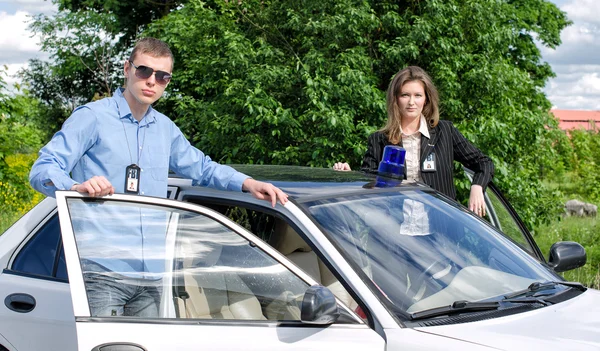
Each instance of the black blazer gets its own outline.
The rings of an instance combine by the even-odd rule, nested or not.
[[[472,184],[481,185],[484,191],[493,177],[494,167],[492,160],[484,154],[466,139],[450,121],[440,120],[437,126],[433,128],[429,127],[430,139],[424,136],[421,137],[420,174],[424,183],[454,199],[456,198],[456,192],[453,174],[454,169],[453,160],[459,161],[464,166],[475,172]],[[368,137],[368,148],[363,160],[361,170],[369,172],[376,172],[382,157],[384,146],[392,144],[384,133],[378,131]],[[435,172],[422,172],[423,161],[432,151],[435,155]]]

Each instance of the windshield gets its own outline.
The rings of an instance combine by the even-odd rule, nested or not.
[[[475,301],[501,299],[504,294],[524,289],[536,281],[550,281],[560,279],[512,242],[485,223],[454,204],[434,194],[418,190],[395,190],[312,201],[303,204],[314,218],[345,253],[346,257],[357,265],[394,308],[410,313],[448,305],[460,300]]]

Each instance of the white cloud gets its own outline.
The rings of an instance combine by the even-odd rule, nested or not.
[[[0,51],[0,64],[24,63],[29,58],[35,56],[39,51],[38,39],[31,37],[31,33],[28,29],[29,16],[28,12],[18,11],[14,15],[10,15],[5,12],[0,12],[0,47],[3,47]]]
[[[545,89],[548,98],[556,108],[563,109],[592,110],[600,110],[600,65],[559,65],[553,66],[557,75],[557,77],[549,81]]]
[[[0,0],[0,3],[4,3],[22,5],[30,5],[34,4],[37,6],[38,6],[42,3],[52,3],[46,0],[41,1],[39,0]]]
[[[55,7],[50,1],[40,0],[0,0],[0,49],[0,65],[8,67],[7,76],[3,78],[7,82],[7,87],[11,90],[14,83],[21,82],[15,75],[21,68],[27,67],[28,60],[34,58],[47,60],[49,55],[40,51],[39,38],[33,37],[28,27],[31,20],[31,14],[53,11]]]
[[[0,9],[5,10],[13,10],[8,12],[11,13],[15,11],[24,11],[32,13],[49,13],[55,11],[57,7],[49,0],[0,0]]]
[[[588,65],[584,64],[559,64],[553,65],[554,70],[558,77],[554,80],[569,81],[573,81],[578,79],[581,75],[596,73],[600,73],[600,62],[597,64],[592,64]]]
[[[555,49],[551,49],[544,47],[540,49],[545,60],[552,64],[595,64],[599,62],[597,57],[600,57],[600,28],[592,28],[583,24],[575,24],[562,31],[561,36],[562,44]]]
[[[573,96],[547,95],[548,97],[553,103],[553,108],[557,109],[574,110],[600,110],[600,102],[597,97]]]
[[[590,74],[584,74],[577,82],[573,93],[578,94],[592,95],[596,95],[600,98],[600,78],[598,73],[594,73]]]
[[[567,17],[574,23],[562,31],[561,36],[562,44],[554,50],[542,46],[541,51],[543,60],[548,62],[556,74],[556,78],[549,80],[544,90],[548,98],[556,108],[565,109],[600,110],[600,62],[598,58],[600,54],[600,0],[551,0],[567,13]]]
[[[561,10],[567,12],[570,19],[574,21],[583,21],[592,23],[596,23],[600,24],[600,1],[596,0],[574,0],[562,6],[561,5]]]
[[[563,43],[572,45],[573,44],[589,44],[598,45],[600,44],[600,40],[598,37],[600,30],[599,28],[588,23],[582,23],[578,24],[574,24],[566,28],[561,34],[561,39]]]

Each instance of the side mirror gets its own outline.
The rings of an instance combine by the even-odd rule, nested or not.
[[[587,258],[585,248],[577,242],[566,241],[564,242],[558,242],[552,245],[550,249],[549,258],[548,262],[555,272],[562,272],[581,267],[586,264]]]
[[[315,285],[308,288],[304,295],[301,308],[301,321],[304,323],[326,325],[336,322],[340,315],[336,299],[333,293],[326,287],[318,285]]]

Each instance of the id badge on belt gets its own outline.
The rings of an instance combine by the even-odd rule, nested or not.
[[[436,166],[435,161],[436,157],[434,152],[431,152],[424,160],[422,166],[422,172],[432,172],[436,171]]]
[[[140,167],[135,164],[132,164],[126,167],[125,178],[125,185],[124,187],[125,193],[132,194],[139,194],[139,186],[141,171]]]

